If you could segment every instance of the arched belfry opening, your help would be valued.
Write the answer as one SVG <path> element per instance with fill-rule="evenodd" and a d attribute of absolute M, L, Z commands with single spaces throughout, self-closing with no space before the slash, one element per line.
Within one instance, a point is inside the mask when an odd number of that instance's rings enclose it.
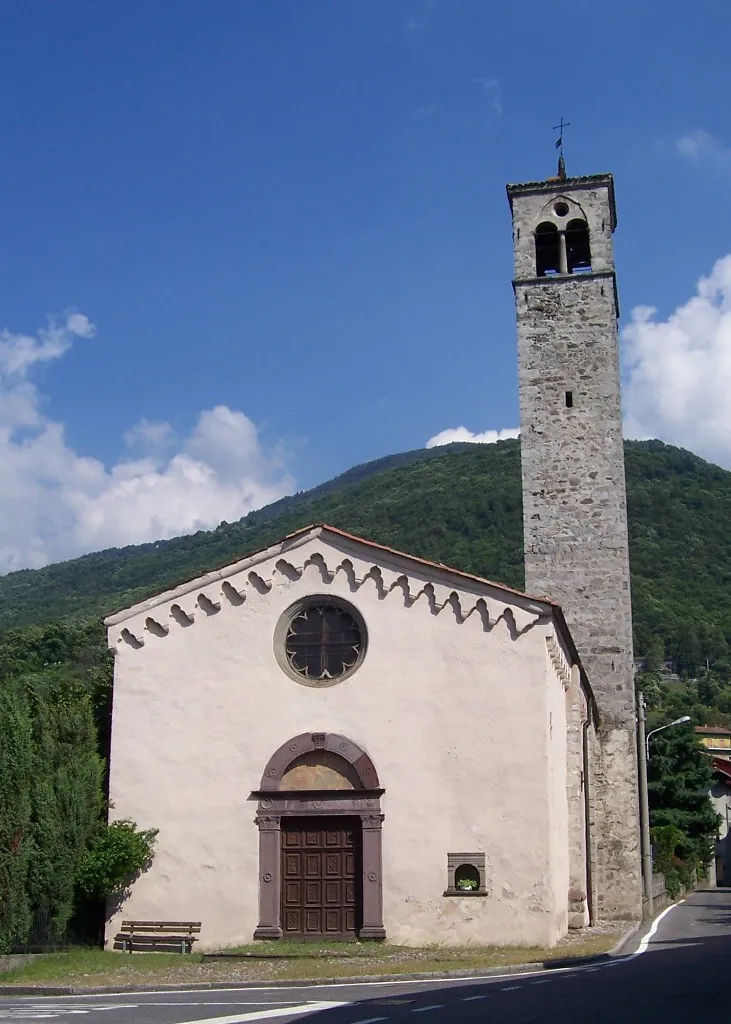
<path fill-rule="evenodd" d="M 538 224 L 535 233 L 536 277 L 579 273 L 591 271 L 591 254 L 589 230 L 586 220 L 579 218 L 574 218 L 559 225 L 550 221 L 544 221 Z M 556 203 L 554 208 L 561 221 L 565 215 L 563 209 L 568 213 L 568 206 L 564 203 Z"/>
<path fill-rule="evenodd" d="M 591 258 L 590 239 L 588 225 L 585 220 L 576 218 L 568 222 L 565 233 L 567 260 L 567 269 L 569 273 L 585 272 L 591 270 Z"/>
<path fill-rule="evenodd" d="M 251 795 L 258 799 L 259 855 L 259 923 L 253 935 L 257 939 L 385 939 L 382 917 L 382 823 L 380 782 L 373 762 L 361 747 L 343 735 L 324 733 L 304 733 L 284 743 L 271 757 L 263 773 L 259 790 Z"/>
<path fill-rule="evenodd" d="M 557 226 L 550 222 L 543 222 L 537 226 L 535 233 L 536 275 L 540 277 L 561 273 L 561 261 L 560 238 Z"/>

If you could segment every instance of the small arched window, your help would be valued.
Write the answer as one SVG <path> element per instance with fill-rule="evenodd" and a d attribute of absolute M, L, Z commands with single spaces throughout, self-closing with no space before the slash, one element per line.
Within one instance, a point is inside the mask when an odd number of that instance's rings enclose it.
<path fill-rule="evenodd" d="M 587 222 L 578 218 L 567 223 L 566 233 L 567 267 L 569 273 L 591 271 L 591 257 L 589 233 Z"/>
<path fill-rule="evenodd" d="M 560 256 L 559 233 L 556 225 L 546 222 L 538 225 L 535 232 L 536 266 L 536 275 L 540 277 L 560 273 Z"/>

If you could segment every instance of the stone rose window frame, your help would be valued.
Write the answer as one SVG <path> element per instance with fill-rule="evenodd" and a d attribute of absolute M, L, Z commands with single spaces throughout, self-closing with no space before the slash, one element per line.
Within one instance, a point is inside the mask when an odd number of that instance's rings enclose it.
<path fill-rule="evenodd" d="M 375 767 L 364 750 L 345 736 L 329 733 L 304 733 L 288 741 L 278 749 L 267 764 L 258 790 L 251 794 L 258 802 L 256 822 L 259 829 L 259 923 L 254 932 L 254 939 L 276 940 L 282 938 L 281 915 L 282 880 L 281 875 L 281 842 L 282 818 L 347 817 L 360 819 L 362 832 L 362 924 L 358 933 L 359 939 L 383 940 L 386 936 L 383 919 L 382 824 L 385 816 L 381 813 L 380 799 L 383 793 Z M 346 761 L 357 777 L 360 788 L 340 790 L 281 790 L 282 781 L 293 762 L 313 751 L 327 751 Z"/>
<path fill-rule="evenodd" d="M 312 594 L 298 600 L 283 612 L 275 628 L 273 639 L 274 654 L 279 666 L 285 674 L 301 685 L 320 688 L 337 685 L 349 678 L 359 669 L 365 658 L 368 647 L 368 632 L 366 623 L 359 609 L 349 602 L 335 595 Z M 321 639 L 321 657 L 326 661 L 339 654 L 342 659 L 341 669 L 331 675 L 309 675 L 295 666 L 295 660 L 289 648 L 297 645 L 297 635 L 290 637 L 290 630 L 305 617 L 308 611 L 329 613 L 322 619 L 332 619 L 332 612 L 341 615 L 348 634 L 348 619 L 357 638 L 352 644 L 335 629 L 328 638 L 326 628 Z M 316 652 L 317 642 L 314 636 L 308 640 L 300 638 L 304 645 L 300 656 L 307 657 L 303 648 L 310 646 L 310 657 Z M 353 652 L 350 656 L 347 651 L 352 645 Z"/>

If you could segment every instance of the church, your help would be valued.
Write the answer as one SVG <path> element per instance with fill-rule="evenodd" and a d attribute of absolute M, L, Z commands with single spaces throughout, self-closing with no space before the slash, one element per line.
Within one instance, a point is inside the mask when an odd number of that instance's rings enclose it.
<path fill-rule="evenodd" d="M 200 920 L 200 949 L 225 948 L 260 939 L 381 939 L 404 944 L 554 945 L 571 929 L 602 919 L 634 919 L 641 914 L 629 576 L 619 389 L 616 288 L 611 241 L 616 219 L 612 176 L 564 177 L 507 187 L 514 225 L 526 572 L 528 594 L 316 523 L 269 547 L 106 618 L 115 663 L 110 768 L 111 814 L 160 831 L 154 860 L 108 917 L 106 943 L 112 949 L 123 920 Z"/>

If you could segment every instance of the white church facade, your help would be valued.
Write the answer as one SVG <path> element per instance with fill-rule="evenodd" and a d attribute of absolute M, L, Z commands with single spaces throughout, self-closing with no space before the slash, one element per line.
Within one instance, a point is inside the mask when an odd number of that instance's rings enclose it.
<path fill-rule="evenodd" d="M 155 856 L 106 925 L 110 949 L 125 919 L 201 921 L 200 948 L 224 948 L 262 938 L 384 938 L 396 943 L 551 945 L 591 918 L 592 778 L 598 716 L 590 686 L 559 605 L 320 525 L 304 529 L 247 558 L 108 617 L 106 625 L 116 655 L 109 794 L 114 815 L 160 831 Z"/>
<path fill-rule="evenodd" d="M 112 814 L 160 831 L 155 859 L 107 923 L 110 946 L 123 920 L 201 920 L 201 948 L 232 946 L 258 938 L 385 938 L 398 943 L 550 945 L 593 920 L 637 920 L 642 913 L 630 577 L 617 336 L 618 300 L 611 238 L 617 222 L 613 178 L 606 174 L 567 178 L 562 157 L 554 179 L 507 186 L 513 225 L 526 587 L 545 598 L 530 595 L 321 526 L 308 528 L 236 563 L 109 617 L 106 622 L 116 656 L 110 770 Z"/>

